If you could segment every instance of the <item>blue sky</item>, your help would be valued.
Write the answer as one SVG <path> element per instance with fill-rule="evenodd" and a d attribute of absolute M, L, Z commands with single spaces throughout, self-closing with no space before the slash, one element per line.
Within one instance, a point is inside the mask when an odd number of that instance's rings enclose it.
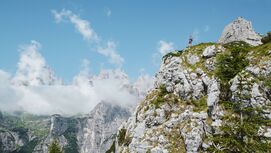
<path fill-rule="evenodd" d="M 138 0 L 134 1 L 120 0 L 115 1 L 103 0 L 79 0 L 75 1 L 53 0 L 42 1 L 32 0 L 23 1 L 7 0 L 3 0 L 0 6 L 0 68 L 13 74 L 15 73 L 18 60 L 20 55 L 18 49 L 20 45 L 29 43 L 32 39 L 38 41 L 42 46 L 41 53 L 59 77 L 63 78 L 67 82 L 71 81 L 73 77 L 80 71 L 80 67 L 82 60 L 86 59 L 90 61 L 91 72 L 95 74 L 105 68 L 116 68 L 117 66 L 108 62 L 108 58 L 96 52 L 91 43 L 85 41 L 81 34 L 73 27 L 75 26 L 67 21 L 56 23 L 52 10 L 60 11 L 64 9 L 71 11 L 82 19 L 88 21 L 99 37 L 105 42 L 110 41 L 114 41 L 116 45 L 116 52 L 125 60 L 122 66 L 123 70 L 134 80 L 143 68 L 147 74 L 148 73 L 152 75 L 157 71 L 160 61 L 154 62 L 154 56 L 159 54 L 159 41 L 171 42 L 175 49 L 181 49 L 185 47 L 190 34 L 197 35 L 197 43 L 202 42 L 217 41 L 225 25 L 226 25 L 239 16 L 241 16 L 253 22 L 253 26 L 256 31 L 260 33 L 265 33 L 271 30 L 271 11 L 271 1 L 267 0 L 207 0 L 203 1 L 197 0 L 173 0 L 169 1 L 161 0 Z"/>

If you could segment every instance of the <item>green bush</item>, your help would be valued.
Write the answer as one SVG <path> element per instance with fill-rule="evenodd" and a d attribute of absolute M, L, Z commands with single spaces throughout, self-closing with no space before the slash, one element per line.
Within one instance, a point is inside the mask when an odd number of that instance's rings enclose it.
<path fill-rule="evenodd" d="M 221 87 L 220 85 L 221 93 L 220 98 L 225 101 L 229 100 L 230 96 L 231 97 L 229 89 L 230 87 L 229 81 L 233 78 L 247 66 L 248 66 L 249 62 L 246 58 L 246 56 L 251 46 L 244 42 L 232 42 L 227 44 L 223 46 L 227 49 L 224 53 L 217 55 L 216 60 L 216 65 L 215 74 L 221 81 Z"/>
<path fill-rule="evenodd" d="M 166 88 L 165 85 L 160 85 L 159 88 L 159 92 L 160 90 L 159 94 L 160 96 L 164 96 L 169 93 Z"/>
<path fill-rule="evenodd" d="M 238 153 L 267 152 L 271 150 L 270 138 L 267 138 L 259 134 L 258 132 L 261 127 L 270 126 L 270 120 L 262 115 L 264 114 L 261 108 L 254 108 L 251 106 L 246 106 L 242 105 L 242 102 L 237 102 L 233 103 L 227 102 L 222 102 L 228 115 L 225 115 L 223 119 L 224 124 L 220 128 L 220 132 L 213 134 L 212 139 L 213 144 L 209 149 L 208 147 L 208 152 L 234 152 Z"/>
<path fill-rule="evenodd" d="M 249 63 L 249 62 L 246 58 L 246 56 L 250 48 L 250 47 L 247 43 L 243 42 L 233 42 L 225 45 L 223 46 L 228 50 L 224 52 L 226 53 L 219 54 L 216 59 L 217 65 L 215 72 L 216 76 L 222 81 L 226 82 L 233 78 L 246 67 Z"/>
<path fill-rule="evenodd" d="M 48 153 L 63 153 L 63 152 L 60 146 L 59 147 L 59 142 L 55 139 L 51 144 L 48 149 Z"/>
<path fill-rule="evenodd" d="M 261 40 L 262 43 L 265 44 L 271 42 L 271 32 L 269 32 L 265 35 L 267 36 L 264 36 Z"/>
<path fill-rule="evenodd" d="M 208 152 L 231 152 L 250 153 L 270 152 L 271 148 L 270 138 L 265 137 L 259 133 L 261 128 L 269 127 L 271 124 L 271 120 L 265 116 L 264 107 L 255 107 L 243 100 L 248 96 L 242 95 L 242 91 L 244 91 L 244 86 L 242 85 L 237 88 L 241 91 L 237 93 L 239 96 L 240 100 L 232 102 L 226 101 L 227 102 L 221 101 L 220 103 L 224 108 L 225 114 L 222 118 L 223 124 L 219 127 L 220 131 L 219 133 L 213 133 L 212 139 L 213 145 L 210 147 Z M 240 85 L 244 80 L 242 79 L 238 81 Z"/>
<path fill-rule="evenodd" d="M 124 143 L 126 134 L 126 129 L 122 128 L 119 132 L 118 137 L 118 144 L 121 145 Z"/>
<path fill-rule="evenodd" d="M 151 103 L 154 104 L 155 108 L 159 108 L 161 104 L 165 102 L 165 99 L 164 96 L 170 93 L 166 90 L 166 89 L 165 85 L 160 85 L 158 91 L 159 89 L 157 96 L 156 95 L 155 99 L 152 100 Z"/>

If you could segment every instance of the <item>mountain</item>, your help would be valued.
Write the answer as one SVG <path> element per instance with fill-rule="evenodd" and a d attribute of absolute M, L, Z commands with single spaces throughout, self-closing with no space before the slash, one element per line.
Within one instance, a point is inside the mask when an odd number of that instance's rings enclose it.
<path fill-rule="evenodd" d="M 242 18 L 238 18 L 226 27 L 218 43 L 203 43 L 178 51 L 171 52 L 164 56 L 159 71 L 156 75 L 155 80 L 155 88 L 151 90 L 142 102 L 137 107 L 135 111 L 128 121 L 120 126 L 115 142 L 112 146 L 111 151 L 120 153 L 133 152 L 156 153 L 177 153 L 185 152 L 189 153 L 204 152 L 270 152 L 271 128 L 270 122 L 271 116 L 271 99 L 270 95 L 271 91 L 271 43 L 262 44 L 261 38 L 252 28 L 251 23 Z"/>
<path fill-rule="evenodd" d="M 49 131 L 50 121 L 48 117 L 46 116 L 37 116 L 25 113 L 19 112 L 15 112 L 14 114 L 0 113 L 1 114 L 0 131 L 0 152 L 7 153 L 28 152 L 32 152 L 34 148 L 44 136 L 46 136 Z"/>
<path fill-rule="evenodd" d="M 82 116 L 64 117 L 58 114 L 50 116 L 36 116 L 34 115 L 21 113 L 12 115 L 8 114 L 1 115 L 0 136 L 0 152 L 7 153 L 11 152 L 14 153 L 27 153 L 31 152 L 36 153 L 47 153 L 49 145 L 55 140 L 57 140 L 62 149 L 67 153 L 74 153 L 78 152 L 83 153 L 93 153 L 104 152 L 109 149 L 115 138 L 118 127 L 130 117 L 130 109 L 105 102 L 101 102 L 88 114 Z"/>
<path fill-rule="evenodd" d="M 51 118 L 51 123 L 49 135 L 38 145 L 34 148 L 34 153 L 41 153 L 48 152 L 48 146 L 56 139 L 58 140 L 60 145 L 66 153 L 74 153 L 78 152 L 83 153 L 105 152 L 109 148 L 113 141 L 118 128 L 122 122 L 126 121 L 130 114 L 128 110 L 117 105 L 113 105 L 105 102 L 101 102 L 88 114 L 82 117 L 71 117 L 69 118 L 58 115 L 53 115 Z"/>

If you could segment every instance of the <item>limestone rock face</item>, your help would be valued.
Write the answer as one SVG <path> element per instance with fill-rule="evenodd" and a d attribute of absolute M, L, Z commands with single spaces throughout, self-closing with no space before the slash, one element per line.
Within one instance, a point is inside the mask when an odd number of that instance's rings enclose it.
<path fill-rule="evenodd" d="M 117 105 L 113 105 L 109 103 L 103 102 L 101 102 L 95 107 L 93 111 L 90 112 L 86 117 L 82 118 L 81 119 L 77 135 L 78 144 L 80 153 L 103 153 L 107 151 L 110 147 L 113 142 L 118 128 L 121 124 L 127 120 L 130 115 L 130 113 L 128 110 Z"/>
<path fill-rule="evenodd" d="M 4 152 L 8 152 L 16 150 L 18 146 L 22 146 L 26 143 L 21 139 L 20 139 L 18 134 L 14 132 L 10 131 L 2 131 L 4 132 L 0 132 L 0 147 L 1 145 L 0 151 Z"/>
<path fill-rule="evenodd" d="M 35 153 L 41 153 L 48 152 L 48 148 L 53 141 L 56 139 L 63 150 L 64 148 L 68 143 L 67 139 L 65 138 L 64 133 L 67 129 L 68 128 L 67 121 L 68 119 L 58 114 L 54 114 L 56 115 L 52 115 L 50 121 L 50 130 L 48 136 L 44 139 L 35 147 L 34 152 Z"/>
<path fill-rule="evenodd" d="M 58 136 L 63 134 L 67 129 L 68 127 L 66 119 L 57 114 L 56 114 L 52 116 L 51 119 L 51 128 L 50 130 L 52 135 Z"/>
<path fill-rule="evenodd" d="M 228 25 L 225 28 L 218 42 L 223 44 L 235 41 L 243 41 L 253 46 L 256 46 L 262 44 L 261 40 L 261 36 L 260 36 L 253 30 L 252 23 L 249 21 L 248 21 L 241 17 L 238 17 L 238 18 Z"/>

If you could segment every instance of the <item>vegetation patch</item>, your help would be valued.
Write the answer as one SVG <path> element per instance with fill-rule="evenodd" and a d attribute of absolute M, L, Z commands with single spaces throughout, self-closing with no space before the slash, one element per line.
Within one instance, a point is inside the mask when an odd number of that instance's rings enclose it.
<path fill-rule="evenodd" d="M 183 139 L 179 132 L 178 128 L 174 128 L 171 132 L 166 135 L 168 140 L 169 140 L 169 144 L 167 146 L 168 151 L 174 153 L 185 153 L 186 151 L 185 144 Z"/>
<path fill-rule="evenodd" d="M 231 93 L 229 89 L 230 85 L 229 81 L 233 78 L 240 72 L 245 69 L 246 66 L 248 66 L 249 62 L 246 58 L 248 52 L 251 48 L 251 46 L 244 42 L 233 42 L 223 45 L 226 49 L 226 51 L 216 56 L 216 62 L 215 76 L 219 78 L 220 80 L 220 89 L 221 91 L 220 98 L 225 101 L 230 99 L 231 95 Z"/>
<path fill-rule="evenodd" d="M 259 108 L 254 108 L 251 106 L 246 106 L 242 105 L 242 102 L 234 102 L 236 103 L 228 102 L 221 102 L 224 106 L 225 110 L 228 115 L 225 115 L 223 119 L 224 123 L 220 128 L 220 133 L 214 133 L 211 139 L 214 144 L 207 150 L 210 152 L 269 152 L 271 149 L 270 139 L 258 134 L 258 132 L 261 127 L 269 126 L 271 125 L 271 121 L 263 116 L 264 112 Z"/>
<path fill-rule="evenodd" d="M 207 102 L 207 96 L 203 96 L 198 100 L 192 100 L 191 102 L 193 105 L 194 106 L 193 109 L 194 112 L 198 112 L 205 111 L 205 113 L 208 109 Z"/>
<path fill-rule="evenodd" d="M 169 57 L 173 57 L 171 56 L 175 57 L 173 56 L 177 57 L 181 56 L 183 52 L 183 50 L 176 50 L 174 51 L 169 53 L 165 55 L 164 55 L 162 59 L 167 59 Z"/>
<path fill-rule="evenodd" d="M 194 53 L 198 55 L 200 55 L 205 48 L 212 45 L 216 45 L 214 44 L 216 43 L 210 42 L 206 43 L 202 43 L 189 47 L 188 47 L 183 50 L 177 50 L 169 53 L 163 56 L 163 59 L 165 59 L 172 56 L 179 57 L 184 53 Z"/>
<path fill-rule="evenodd" d="M 25 113 L 21 113 L 16 115 L 3 114 L 5 119 L 4 127 L 6 126 L 7 129 L 14 129 L 19 131 L 17 132 L 22 132 L 24 128 L 26 130 L 32 131 L 34 135 L 40 138 L 44 137 L 45 136 L 49 133 L 49 126 L 45 120 L 47 119 L 47 116 L 32 115 L 32 114 Z"/>
<path fill-rule="evenodd" d="M 122 145 L 128 146 L 131 142 L 132 140 L 132 136 L 131 138 L 128 134 L 127 136 L 127 130 L 123 128 L 119 131 L 118 137 L 117 135 L 118 140 L 118 144 L 121 146 Z"/>
<path fill-rule="evenodd" d="M 233 42 L 231 43 L 225 44 L 224 46 L 227 50 L 227 51 L 223 53 L 218 55 L 216 59 L 217 63 L 216 64 L 216 69 L 215 74 L 221 81 L 226 82 L 227 82 L 233 78 L 247 66 L 248 66 L 249 62 L 246 58 L 248 52 L 250 48 L 250 47 L 247 43 L 243 42 Z"/>
<path fill-rule="evenodd" d="M 270 152 L 271 148 L 270 138 L 265 137 L 259 133 L 260 128 L 267 127 L 271 126 L 271 120 L 265 116 L 264 108 L 255 107 L 250 104 L 243 101 L 244 98 L 246 100 L 247 96 L 242 94 L 242 90 L 243 92 L 246 86 L 240 85 L 238 88 L 239 92 L 237 93 L 240 101 L 228 102 L 230 101 L 221 101 L 220 103 L 224 108 L 225 114 L 222 118 L 223 123 L 220 129 L 220 133 L 213 133 L 212 139 L 213 145 L 209 149 L 210 152 L 215 152 L 219 151 L 226 152 Z M 241 79 L 239 83 L 240 84 L 243 82 L 248 82 Z"/>
<path fill-rule="evenodd" d="M 262 43 L 265 44 L 271 42 L 271 32 L 268 32 L 261 40 Z"/>
<path fill-rule="evenodd" d="M 115 141 L 114 141 L 111 146 L 105 153 L 115 153 Z"/>
<path fill-rule="evenodd" d="M 252 48 L 250 53 L 253 57 L 253 60 L 249 62 L 255 65 L 260 62 L 270 59 L 270 55 L 269 51 L 271 51 L 271 42 L 268 42 L 268 43 L 257 46 Z"/>
<path fill-rule="evenodd" d="M 64 153 L 61 148 L 58 141 L 55 139 L 50 145 L 48 149 L 48 153 Z"/>
<path fill-rule="evenodd" d="M 152 104 L 156 107 L 154 108 L 159 108 L 161 104 L 162 104 L 164 103 L 166 99 L 165 100 L 165 95 L 169 94 L 169 93 L 166 89 L 165 85 L 160 85 L 159 90 L 156 96 L 152 101 L 151 99 L 151 104 Z"/>
<path fill-rule="evenodd" d="M 165 85 L 160 85 L 159 89 L 158 90 L 158 91 L 154 97 L 149 103 L 154 105 L 156 109 L 159 108 L 160 108 L 160 106 L 166 102 L 166 103 L 171 104 L 175 104 L 179 102 L 180 102 L 180 100 L 178 96 L 174 95 L 174 94 L 167 91 Z"/>

